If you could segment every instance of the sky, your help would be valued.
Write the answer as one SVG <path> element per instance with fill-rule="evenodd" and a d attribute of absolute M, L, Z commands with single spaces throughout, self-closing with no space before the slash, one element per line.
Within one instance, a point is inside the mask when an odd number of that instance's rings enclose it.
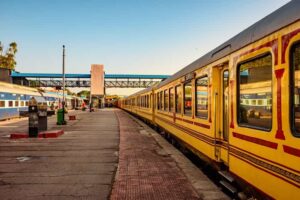
<path fill-rule="evenodd" d="M 0 0 L 0 40 L 5 48 L 13 41 L 18 42 L 18 51 L 16 57 L 17 65 L 16 70 L 22 72 L 60 73 L 62 64 L 62 45 L 66 45 L 66 73 L 89 73 L 91 64 L 103 64 L 107 74 L 173 74 L 232 37 L 288 2 L 290 0 Z M 119 92 L 122 90 L 110 90 L 110 93 Z"/>

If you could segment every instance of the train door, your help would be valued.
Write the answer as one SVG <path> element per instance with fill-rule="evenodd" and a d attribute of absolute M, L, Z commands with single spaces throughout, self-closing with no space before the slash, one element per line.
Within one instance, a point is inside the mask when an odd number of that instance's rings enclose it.
<path fill-rule="evenodd" d="M 215 107 L 214 109 L 218 112 L 215 112 L 215 136 L 216 140 L 215 151 L 215 155 L 217 160 L 222 162 L 226 165 L 228 165 L 229 143 L 228 144 L 229 134 L 229 74 L 228 65 L 226 64 L 219 67 L 216 69 L 217 75 L 213 77 L 216 78 L 220 81 L 214 82 L 216 90 L 214 90 L 214 101 Z"/>
<path fill-rule="evenodd" d="M 217 117 L 219 122 L 218 130 L 220 141 L 220 160 L 226 165 L 228 165 L 229 160 L 229 140 L 228 142 L 229 136 L 229 73 L 228 66 L 226 65 L 219 70 L 220 83 L 219 86 L 219 102 L 218 100 L 219 106 L 220 116 Z"/>
<path fill-rule="evenodd" d="M 228 68 L 227 68 L 223 70 L 222 77 L 222 88 L 223 94 L 222 103 L 223 107 L 222 111 L 223 119 L 222 135 L 223 141 L 222 146 L 223 144 L 224 153 L 222 153 L 226 155 L 221 156 L 223 161 L 227 164 L 229 163 L 229 140 L 228 142 L 229 136 L 229 72 Z"/>

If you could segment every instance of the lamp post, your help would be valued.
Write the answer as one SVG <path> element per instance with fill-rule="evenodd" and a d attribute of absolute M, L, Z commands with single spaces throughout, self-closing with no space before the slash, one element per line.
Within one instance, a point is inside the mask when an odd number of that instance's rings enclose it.
<path fill-rule="evenodd" d="M 89 104 L 90 110 L 89 108 L 90 112 L 92 112 L 92 82 L 91 84 L 92 81 L 91 80 L 92 76 L 90 79 L 90 91 Z M 90 71 L 91 77 L 92 75 L 92 73 L 91 75 L 92 71 Z"/>
<path fill-rule="evenodd" d="M 65 45 L 63 45 L 63 60 L 62 65 L 63 83 L 63 98 L 62 105 L 63 113 L 62 120 L 62 124 L 66 124 L 65 117 Z"/>

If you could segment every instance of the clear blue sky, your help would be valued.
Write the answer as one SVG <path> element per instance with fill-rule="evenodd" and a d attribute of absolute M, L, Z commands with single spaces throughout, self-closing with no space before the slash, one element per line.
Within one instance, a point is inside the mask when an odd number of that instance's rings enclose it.
<path fill-rule="evenodd" d="M 67 49 L 67 73 L 88 73 L 92 63 L 104 64 L 107 73 L 154 74 L 172 74 L 230 38 L 273 11 L 285 4 L 289 0 L 105 0 L 0 0 L 0 40 L 6 47 L 12 41 L 16 41 L 18 45 L 17 62 L 17 70 L 23 72 L 61 72 L 61 57 L 62 45 L 65 44 Z"/>
<path fill-rule="evenodd" d="M 61 46 L 65 43 L 67 50 L 67 71 L 77 73 L 88 73 L 91 63 L 104 63 L 107 73 L 120 73 L 171 74 L 175 72 L 252 24 L 281 6 L 288 0 L 137 0 L 133 1 L 125 0 L 20 0 L 0 0 L 0 40 L 6 46 L 12 41 L 16 41 L 19 47 L 17 58 L 17 70 L 24 72 L 60 72 L 61 66 Z"/>

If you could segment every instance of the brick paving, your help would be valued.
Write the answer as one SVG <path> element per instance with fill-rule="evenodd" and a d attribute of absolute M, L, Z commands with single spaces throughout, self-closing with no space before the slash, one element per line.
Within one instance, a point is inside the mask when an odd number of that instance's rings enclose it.
<path fill-rule="evenodd" d="M 198 195 L 195 190 L 170 155 L 166 154 L 162 148 L 157 143 L 154 138 L 145 133 L 142 127 L 132 119 L 124 111 L 116 110 L 116 114 L 119 120 L 120 132 L 120 146 L 119 165 L 111 195 L 111 200 L 122 199 L 141 199 L 145 200 L 149 199 L 153 199 L 157 200 L 162 199 L 164 200 L 169 199 L 201 199 Z"/>

